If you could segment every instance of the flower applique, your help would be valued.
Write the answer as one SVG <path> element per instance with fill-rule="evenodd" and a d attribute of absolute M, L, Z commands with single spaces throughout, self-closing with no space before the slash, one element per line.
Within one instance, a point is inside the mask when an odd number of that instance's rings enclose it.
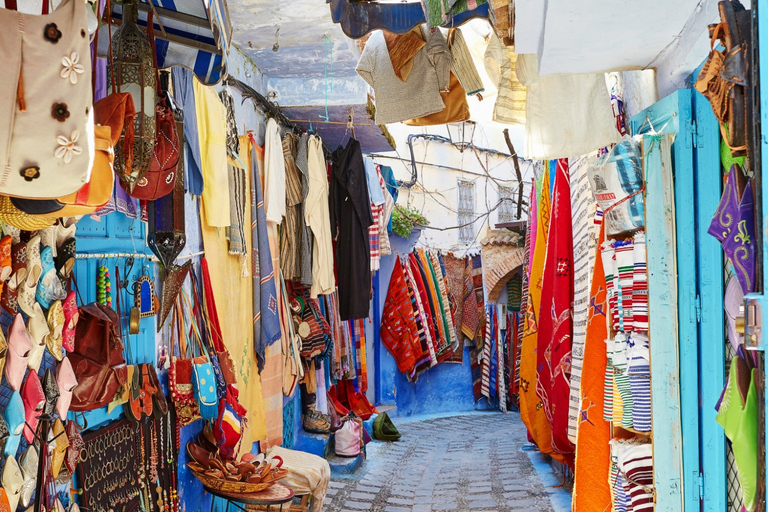
<path fill-rule="evenodd" d="M 76 84 L 78 80 L 78 75 L 84 73 L 85 69 L 83 65 L 79 63 L 80 59 L 78 52 L 73 52 L 68 56 L 63 57 L 61 61 L 63 68 L 60 73 L 60 76 L 65 79 L 68 78 L 71 84 Z"/>
<path fill-rule="evenodd" d="M 71 116 L 66 103 L 54 103 L 52 109 L 52 114 L 53 118 L 60 122 L 63 122 Z"/>
<path fill-rule="evenodd" d="M 52 43 L 56 44 L 62 36 L 62 32 L 58 30 L 56 23 L 50 23 L 45 26 L 44 31 L 44 39 Z"/>
<path fill-rule="evenodd" d="M 29 166 L 24 168 L 20 171 L 20 175 L 24 178 L 25 181 L 30 182 L 40 177 L 40 168 L 37 166 Z"/>
<path fill-rule="evenodd" d="M 57 138 L 57 142 L 59 146 L 55 151 L 55 157 L 64 159 L 64 163 L 70 163 L 74 155 L 78 155 L 82 153 L 82 148 L 76 144 L 79 138 L 79 130 L 73 130 L 70 138 L 59 135 Z"/>

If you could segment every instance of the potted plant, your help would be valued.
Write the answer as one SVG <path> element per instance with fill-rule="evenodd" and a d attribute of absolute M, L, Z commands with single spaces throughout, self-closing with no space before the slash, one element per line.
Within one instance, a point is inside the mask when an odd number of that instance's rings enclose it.
<path fill-rule="evenodd" d="M 392 232 L 398 236 L 406 239 L 410 238 L 413 231 L 421 227 L 429 225 L 429 222 L 420 212 L 413 208 L 396 204 L 392 214 Z"/>

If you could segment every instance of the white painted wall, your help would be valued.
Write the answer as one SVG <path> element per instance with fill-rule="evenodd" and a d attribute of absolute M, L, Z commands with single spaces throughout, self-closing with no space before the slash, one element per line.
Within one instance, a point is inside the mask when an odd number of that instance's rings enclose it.
<path fill-rule="evenodd" d="M 457 251 L 461 254 L 479 250 L 479 241 L 484 237 L 489 225 L 493 228 L 498 222 L 498 210 L 492 211 L 499 199 L 498 186 L 517 188 L 517 182 L 512 159 L 480 151 L 475 154 L 470 148 L 462 151 L 452 145 L 439 142 L 416 139 L 413 144 L 415 160 L 417 164 L 417 183 L 410 190 L 401 186 L 398 204 L 411 206 L 421 212 L 430 222 L 430 226 L 422 232 L 419 242 L 420 246 L 444 250 Z M 458 226 L 458 183 L 460 179 L 472 181 L 475 185 L 475 216 L 479 217 L 474 224 L 476 240 L 468 244 L 459 242 L 459 229 L 438 230 L 433 228 L 448 228 Z M 398 124 L 388 126 L 397 142 L 398 151 L 375 157 L 374 162 L 392 167 L 395 177 L 403 182 L 411 179 L 411 162 L 387 158 L 392 156 L 408 160 L 410 155 L 406 142 L 407 132 L 414 132 L 413 128 Z M 474 137 L 470 138 L 472 127 L 469 123 L 465 126 L 466 142 L 473 141 L 478 147 L 489 147 L 508 153 L 501 131 L 496 126 L 476 125 Z M 528 200 L 533 169 L 532 163 L 521 159 L 520 164 L 525 184 L 524 201 Z M 425 133 L 447 136 L 446 126 L 423 128 Z M 522 147 L 522 133 L 514 131 L 511 138 L 516 147 Z M 453 140 L 461 140 L 457 135 L 461 125 L 450 125 Z"/>

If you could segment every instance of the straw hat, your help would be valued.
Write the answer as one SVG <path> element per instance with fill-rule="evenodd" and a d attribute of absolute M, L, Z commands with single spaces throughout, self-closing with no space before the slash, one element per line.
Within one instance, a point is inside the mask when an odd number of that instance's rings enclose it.
<path fill-rule="evenodd" d="M 56 222 L 56 217 L 46 217 L 29 215 L 15 207 L 8 196 L 0 196 L 0 221 L 23 230 L 32 231 L 43 229 L 51 226 Z"/>

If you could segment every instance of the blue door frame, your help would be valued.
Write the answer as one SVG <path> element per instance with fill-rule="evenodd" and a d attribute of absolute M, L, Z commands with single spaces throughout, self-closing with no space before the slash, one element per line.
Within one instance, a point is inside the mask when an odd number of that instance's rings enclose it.
<path fill-rule="evenodd" d="M 726 509 L 725 437 L 715 420 L 714 406 L 724 385 L 724 343 L 722 261 L 722 249 L 715 239 L 706 232 L 720 198 L 719 130 L 709 103 L 696 91 L 683 88 L 631 118 L 633 134 L 645 134 L 646 222 L 648 255 L 653 421 L 654 439 L 654 475 L 657 494 L 656 510 L 721 511 Z M 663 163 L 665 157 L 654 143 L 653 133 L 675 134 L 669 157 L 672 164 L 671 175 Z"/>

